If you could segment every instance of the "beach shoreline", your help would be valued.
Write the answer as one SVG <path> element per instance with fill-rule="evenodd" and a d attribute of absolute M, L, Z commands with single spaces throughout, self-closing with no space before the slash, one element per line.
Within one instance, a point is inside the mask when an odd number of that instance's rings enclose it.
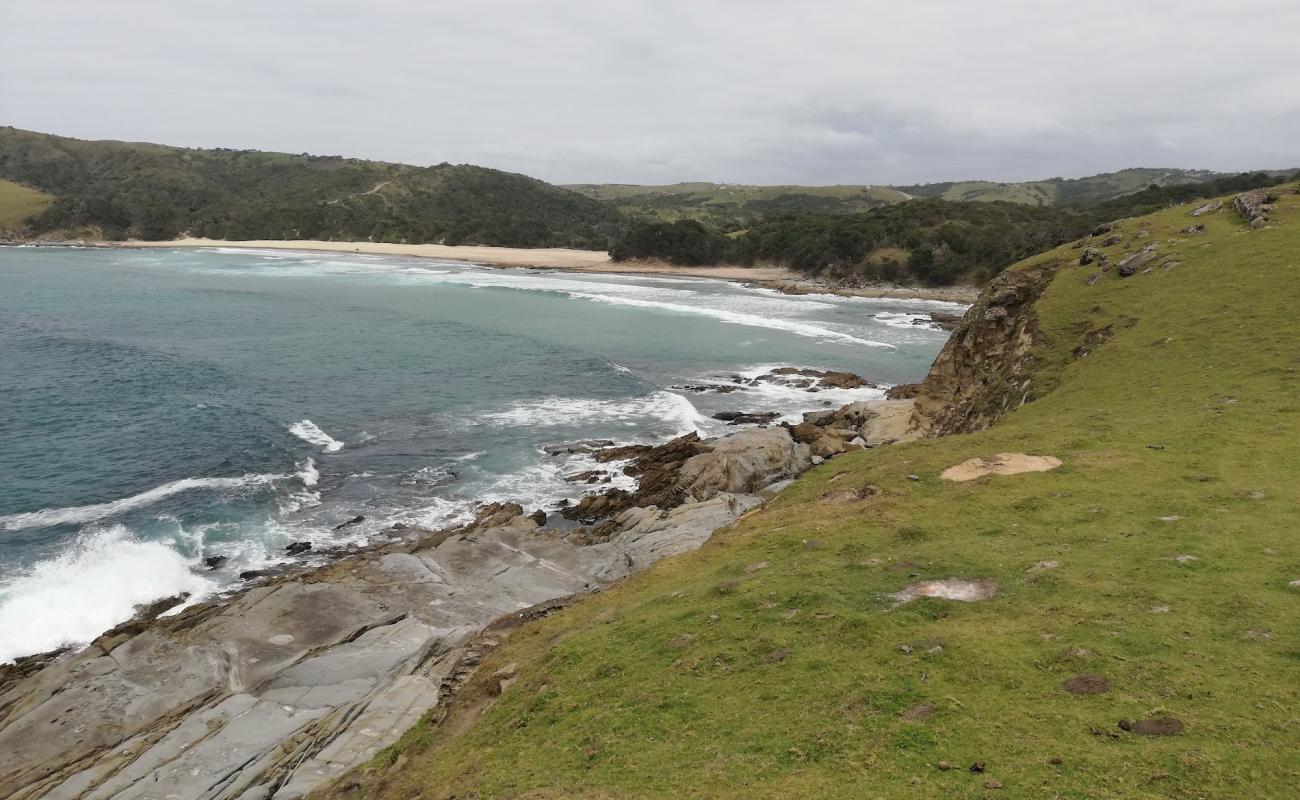
<path fill-rule="evenodd" d="M 132 240 L 114 243 L 86 243 L 90 246 L 137 248 L 221 248 L 399 256 L 457 261 L 491 267 L 604 274 L 696 278 L 731 281 L 793 295 L 819 294 L 880 299 L 913 299 L 971 304 L 980 293 L 977 287 L 958 286 L 929 288 L 896 286 L 840 287 L 814 280 L 783 267 L 704 266 L 688 267 L 656 261 L 613 261 L 607 252 L 559 248 L 513 248 L 486 246 L 387 243 L 383 242 L 343 242 L 316 240 L 221 240 L 197 238 L 163 241 Z"/>

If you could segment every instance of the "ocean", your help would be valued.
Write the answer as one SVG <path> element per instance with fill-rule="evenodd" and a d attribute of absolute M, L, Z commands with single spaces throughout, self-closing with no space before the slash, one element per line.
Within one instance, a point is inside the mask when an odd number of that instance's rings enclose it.
<path fill-rule="evenodd" d="M 851 371 L 882 385 L 919 380 L 946 339 L 946 333 L 915 321 L 963 307 L 943 302 L 786 295 L 727 282 L 702 279 L 507 270 L 414 258 L 232 249 L 146 250 L 0 247 L 0 661 L 86 641 L 132 616 L 135 605 L 186 592 L 192 602 L 238 587 L 240 573 L 284 562 L 288 542 L 310 540 L 315 548 L 364 543 L 396 521 L 433 528 L 468 520 L 477 501 L 517 500 L 530 512 L 592 489 L 563 479 L 596 465 L 586 455 L 547 455 L 544 446 L 591 439 L 654 443 L 691 431 L 713 436 L 730 429 L 711 416 L 720 411 L 775 411 L 794 421 L 803 411 L 881 396 L 881 389 L 809 391 L 766 383 L 723 394 L 683 388 L 761 375 L 780 365 Z"/>

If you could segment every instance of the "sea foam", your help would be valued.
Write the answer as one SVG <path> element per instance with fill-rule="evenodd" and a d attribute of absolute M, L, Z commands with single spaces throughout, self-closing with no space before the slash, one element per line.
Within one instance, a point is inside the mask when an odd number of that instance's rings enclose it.
<path fill-rule="evenodd" d="M 80 525 L 100 521 L 129 511 L 148 506 L 179 493 L 201 489 L 225 489 L 270 483 L 288 476 L 269 474 L 248 474 L 238 477 L 186 478 L 170 482 L 138 494 L 105 503 L 42 510 L 0 517 L 0 530 L 11 531 L 60 525 Z"/>
<path fill-rule="evenodd" d="M 164 543 L 137 541 L 125 527 L 116 526 L 83 535 L 71 546 L 57 556 L 42 562 L 0 587 L 0 664 L 20 656 L 50 651 L 60 647 L 87 643 L 103 632 L 134 616 L 135 606 L 182 593 L 189 593 L 191 602 L 217 588 L 214 583 L 191 572 L 188 560 Z"/>
<path fill-rule="evenodd" d="M 289 426 L 289 432 L 307 442 L 319 446 L 326 452 L 336 452 L 344 447 L 345 443 L 330 436 L 309 419 L 305 419 Z"/>
<path fill-rule="evenodd" d="M 496 425 L 538 427 L 578 426 L 603 423 L 637 427 L 647 423 L 664 422 L 672 426 L 679 435 L 698 430 L 704 419 L 688 399 L 676 393 L 661 390 L 644 397 L 615 400 L 552 397 L 534 401 L 517 402 L 501 410 L 480 415 L 478 421 Z"/>

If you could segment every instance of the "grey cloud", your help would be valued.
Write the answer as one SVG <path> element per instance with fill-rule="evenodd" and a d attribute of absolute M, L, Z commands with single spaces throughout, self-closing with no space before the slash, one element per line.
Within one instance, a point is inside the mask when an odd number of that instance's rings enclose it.
<path fill-rule="evenodd" d="M 1300 87 L 1288 73 L 1300 11 L 1294 0 L 1144 0 L 1019 0 L 896 2 L 736 0 L 483 0 L 473 3 L 213 0 L 208 2 L 45 0 L 0 10 L 0 122 L 74 136 L 329 153 L 421 163 L 470 162 L 528 173 L 553 181 L 907 182 L 969 178 L 1012 180 L 1091 173 L 1136 165 L 1240 169 L 1300 165 Z"/>

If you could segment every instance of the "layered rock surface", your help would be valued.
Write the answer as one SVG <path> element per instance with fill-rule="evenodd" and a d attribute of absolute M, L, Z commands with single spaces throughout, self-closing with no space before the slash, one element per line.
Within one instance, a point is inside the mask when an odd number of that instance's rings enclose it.
<path fill-rule="evenodd" d="M 541 527 L 515 504 L 486 507 L 475 525 L 451 532 L 402 531 L 402 539 L 342 559 L 320 569 L 275 578 L 224 601 L 192 608 L 177 616 L 124 627 L 41 669 L 12 670 L 0 690 L 0 795 L 6 798 L 260 800 L 296 798 L 377 754 L 437 703 L 476 660 L 480 632 L 495 621 L 527 614 L 540 604 L 598 589 L 664 558 L 699 547 L 718 529 L 763 503 L 757 492 L 804 471 L 811 463 L 809 447 L 779 427 L 743 431 L 713 441 L 687 437 L 641 452 L 642 489 L 607 521 L 601 538 Z"/>

